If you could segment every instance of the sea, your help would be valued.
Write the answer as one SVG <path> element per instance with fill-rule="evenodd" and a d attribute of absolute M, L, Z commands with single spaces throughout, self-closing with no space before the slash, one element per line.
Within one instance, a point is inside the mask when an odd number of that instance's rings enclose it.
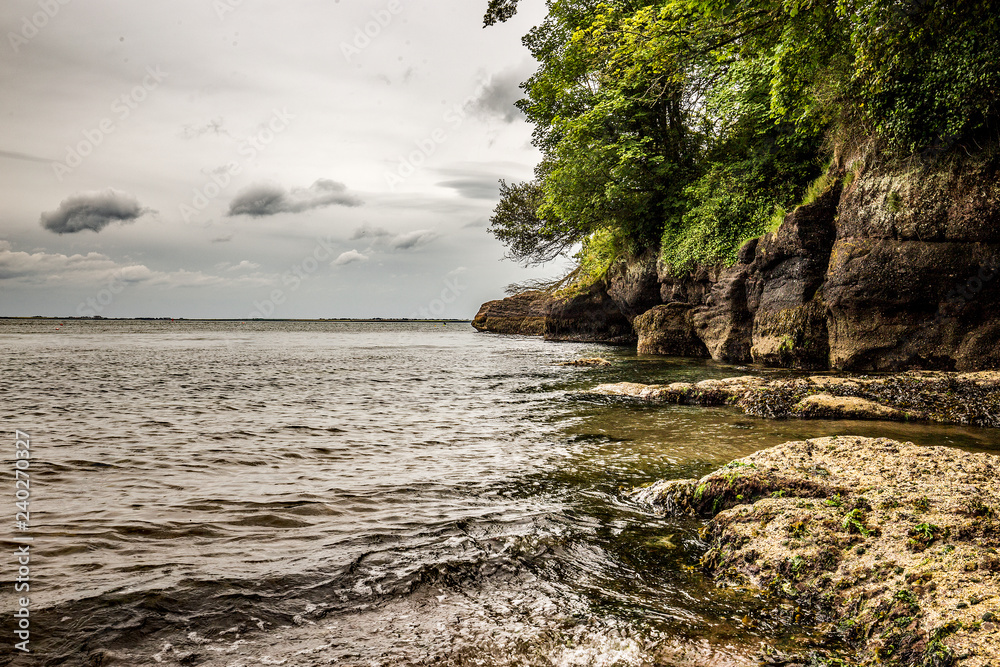
<path fill-rule="evenodd" d="M 477 333 L 466 323 L 255 322 L 0 319 L 0 389 L 2 526 L 0 665 L 280 665 L 675 666 L 755 664 L 763 645 L 789 650 L 816 645 L 807 615 L 747 590 L 717 587 L 698 566 L 706 547 L 698 521 L 663 516 L 630 498 L 631 490 L 663 478 L 699 477 L 731 460 L 786 441 L 837 434 L 858 434 L 998 453 L 998 432 L 964 427 L 832 421 L 761 421 L 728 407 L 652 406 L 592 397 L 585 390 L 606 381 L 661 383 L 782 372 L 734 367 L 697 359 L 638 356 L 634 349 Z M 28 598 L 28 653 L 16 648 L 21 598 Z M 27 468 L 16 458 L 18 430 L 31 442 Z M 560 364 L 583 357 L 603 357 L 612 364 L 596 368 Z M 31 557 L 26 576 L 16 561 L 26 544 Z"/>

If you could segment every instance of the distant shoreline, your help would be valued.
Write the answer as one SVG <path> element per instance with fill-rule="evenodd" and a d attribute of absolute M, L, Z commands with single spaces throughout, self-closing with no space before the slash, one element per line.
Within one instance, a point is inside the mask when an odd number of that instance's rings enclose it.
<path fill-rule="evenodd" d="M 64 320 L 79 321 L 174 321 L 197 322 L 340 322 L 367 323 L 471 323 L 472 319 L 424 319 L 402 318 L 252 318 L 189 318 L 179 317 L 175 318 L 167 317 L 91 317 L 25 316 L 0 316 L 0 320 Z"/>

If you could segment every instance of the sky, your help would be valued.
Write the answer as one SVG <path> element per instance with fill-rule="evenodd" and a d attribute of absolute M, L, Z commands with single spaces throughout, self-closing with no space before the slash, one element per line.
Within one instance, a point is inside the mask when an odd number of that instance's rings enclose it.
<path fill-rule="evenodd" d="M 530 144 L 531 128 L 513 105 L 535 65 L 519 38 L 545 15 L 543 0 L 525 0 L 515 20 L 483 30 L 485 1 L 467 0 L 175 0 L 153 3 L 122 0 L 6 0 L 0 7 L 0 316 L 44 316 L 280 318 L 363 317 L 472 317 L 482 302 L 501 297 L 506 284 L 560 274 L 561 265 L 528 269 L 503 259 L 504 247 L 486 231 L 500 179 L 529 180 L 539 155 Z"/>

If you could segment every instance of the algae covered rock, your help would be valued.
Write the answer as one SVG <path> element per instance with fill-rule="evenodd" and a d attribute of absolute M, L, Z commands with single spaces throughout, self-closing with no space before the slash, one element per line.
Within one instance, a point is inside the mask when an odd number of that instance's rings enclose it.
<path fill-rule="evenodd" d="M 817 376 L 773 379 L 757 376 L 744 376 L 704 380 L 693 384 L 647 385 L 626 382 L 599 386 L 586 393 L 658 402 L 700 405 L 736 405 L 750 416 L 773 419 L 779 418 L 830 419 L 905 421 L 925 420 L 946 423 L 992 427 L 1000 427 L 1000 372 L 955 373 L 930 371 L 912 371 L 902 374 L 879 376 Z"/>
<path fill-rule="evenodd" d="M 880 404 L 867 399 L 851 396 L 836 396 L 824 393 L 810 395 L 797 402 L 791 410 L 798 415 L 807 418 L 848 419 L 871 420 L 888 420 L 901 421 L 907 418 L 903 412 Z"/>
<path fill-rule="evenodd" d="M 786 443 L 735 461 L 698 480 L 662 481 L 631 495 L 670 514 L 698 514 L 711 518 L 703 532 L 709 546 L 701 561 L 704 570 L 720 584 L 751 588 L 806 612 L 831 641 L 844 645 L 848 664 L 995 666 L 1000 650 L 1000 508 L 1000 457 L 870 438 L 841 436 Z"/>

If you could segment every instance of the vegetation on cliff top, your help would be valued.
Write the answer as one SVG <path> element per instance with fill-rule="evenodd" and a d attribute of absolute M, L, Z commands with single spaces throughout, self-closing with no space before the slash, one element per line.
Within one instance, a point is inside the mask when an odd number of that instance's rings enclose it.
<path fill-rule="evenodd" d="M 874 141 L 886 153 L 901 156 L 917 153 L 928 159 L 960 149 L 971 153 L 995 139 L 1000 94 L 1000 18 L 987 0 L 604 0 L 549 0 L 547 18 L 522 39 L 540 65 L 522 87 L 526 96 L 517 104 L 535 128 L 533 142 L 544 154 L 531 183 L 502 183 L 500 202 L 491 220 L 491 232 L 507 245 L 511 259 L 541 264 L 582 245 L 580 277 L 598 278 L 614 258 L 659 246 L 663 260 L 678 273 L 697 263 L 732 262 L 741 243 L 762 234 L 802 199 L 810 183 L 824 173 L 836 147 Z M 517 0 L 490 0 L 485 24 L 506 20 L 516 12 Z"/>

